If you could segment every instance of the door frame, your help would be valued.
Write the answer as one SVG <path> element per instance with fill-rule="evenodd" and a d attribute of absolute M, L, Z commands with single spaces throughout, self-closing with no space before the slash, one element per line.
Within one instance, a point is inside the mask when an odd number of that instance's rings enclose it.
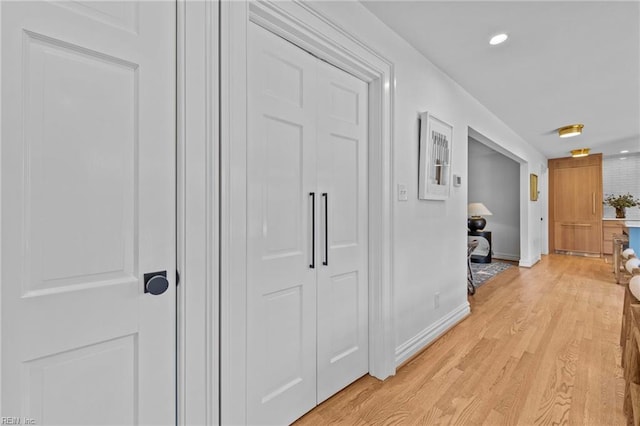
<path fill-rule="evenodd" d="M 293 0 L 273 2 L 245 1 L 220 2 L 220 170 L 219 222 L 220 226 L 220 377 L 220 417 L 223 424 L 246 424 L 246 299 L 247 295 L 246 216 L 247 83 L 247 31 L 249 22 L 255 23 L 368 83 L 369 139 L 368 167 L 369 239 L 368 249 L 369 291 L 369 373 L 380 380 L 395 374 L 395 343 L 393 323 L 392 262 L 393 251 L 392 200 L 392 134 L 394 71 L 392 63 L 307 4 Z"/>
<path fill-rule="evenodd" d="M 518 155 L 508 150 L 493 140 L 471 127 L 467 127 L 467 136 L 520 164 L 519 171 L 520 193 L 519 201 L 520 215 L 519 225 L 520 245 L 520 253 L 519 266 L 529 268 L 542 259 L 540 254 L 534 255 L 537 246 L 539 246 L 541 253 L 544 253 L 544 243 L 541 239 L 536 246 L 536 236 L 542 234 L 542 230 L 536 234 L 536 227 L 529 227 L 530 208 L 529 191 L 530 173 L 539 173 L 539 179 L 543 174 L 543 165 L 536 166 L 536 164 L 526 160 Z M 533 205 L 533 213 L 538 217 L 535 209 L 539 209 L 541 225 L 544 229 L 545 214 L 542 209 L 542 203 L 548 198 L 542 195 L 537 203 Z M 547 183 L 543 180 L 539 180 L 539 185 L 540 191 L 544 191 Z"/>
<path fill-rule="evenodd" d="M 177 408 L 176 425 L 212 425 L 220 423 L 219 382 L 219 217 L 219 71 L 219 16 L 220 0 L 177 0 L 176 51 L 176 173 L 177 269 L 181 275 L 177 291 L 177 319 L 176 402 Z"/>

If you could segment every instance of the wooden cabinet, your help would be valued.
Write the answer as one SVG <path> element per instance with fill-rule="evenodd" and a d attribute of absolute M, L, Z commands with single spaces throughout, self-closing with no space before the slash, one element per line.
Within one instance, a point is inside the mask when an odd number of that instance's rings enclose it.
<path fill-rule="evenodd" d="M 603 240 L 602 245 L 603 254 L 612 255 L 613 253 L 613 236 L 617 234 L 621 234 L 624 226 L 624 221 L 613 219 L 608 220 L 604 219 L 602 223 L 603 236 L 602 239 Z"/>
<path fill-rule="evenodd" d="M 549 230 L 551 251 L 598 255 L 602 254 L 602 157 L 599 153 L 585 158 L 562 158 L 549 160 L 550 193 L 549 206 L 550 229 Z"/>
<path fill-rule="evenodd" d="M 600 254 L 601 237 L 599 224 L 593 223 L 556 222 L 555 227 L 555 239 L 556 241 L 555 250 L 572 252 Z"/>

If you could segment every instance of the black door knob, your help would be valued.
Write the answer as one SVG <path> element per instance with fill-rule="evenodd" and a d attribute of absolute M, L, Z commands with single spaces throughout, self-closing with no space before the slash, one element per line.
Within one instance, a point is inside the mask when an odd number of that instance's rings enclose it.
<path fill-rule="evenodd" d="M 144 274 L 144 292 L 149 293 L 153 295 L 159 295 L 165 292 L 169 288 L 169 283 L 166 277 L 166 271 L 161 271 L 157 272 L 149 273 Z"/>

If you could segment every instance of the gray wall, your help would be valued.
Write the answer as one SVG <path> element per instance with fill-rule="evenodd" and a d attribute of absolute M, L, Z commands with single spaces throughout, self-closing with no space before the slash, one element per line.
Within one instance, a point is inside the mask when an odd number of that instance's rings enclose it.
<path fill-rule="evenodd" d="M 511 260 L 520 260 L 520 164 L 469 137 L 468 146 L 468 159 L 469 175 L 468 202 L 482 202 L 494 215 L 486 217 L 487 223 L 485 230 L 492 231 L 492 237 L 494 257 Z"/>

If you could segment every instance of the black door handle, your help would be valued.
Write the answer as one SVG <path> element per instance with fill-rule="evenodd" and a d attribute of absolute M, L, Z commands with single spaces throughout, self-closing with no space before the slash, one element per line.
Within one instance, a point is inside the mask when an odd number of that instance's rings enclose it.
<path fill-rule="evenodd" d="M 312 237 L 311 250 L 311 263 L 308 268 L 315 268 L 315 191 L 308 194 L 311 198 L 312 205 L 311 210 L 312 210 L 311 233 Z"/>
<path fill-rule="evenodd" d="M 328 265 L 328 194 L 326 193 L 321 193 L 325 200 L 324 203 L 325 225 L 324 230 L 325 242 L 324 249 L 325 249 L 323 265 Z"/>
<path fill-rule="evenodd" d="M 166 277 L 166 271 L 158 271 L 160 272 L 144 273 L 144 293 L 149 293 L 153 295 L 159 295 L 164 293 L 169 287 L 169 283 Z"/>

